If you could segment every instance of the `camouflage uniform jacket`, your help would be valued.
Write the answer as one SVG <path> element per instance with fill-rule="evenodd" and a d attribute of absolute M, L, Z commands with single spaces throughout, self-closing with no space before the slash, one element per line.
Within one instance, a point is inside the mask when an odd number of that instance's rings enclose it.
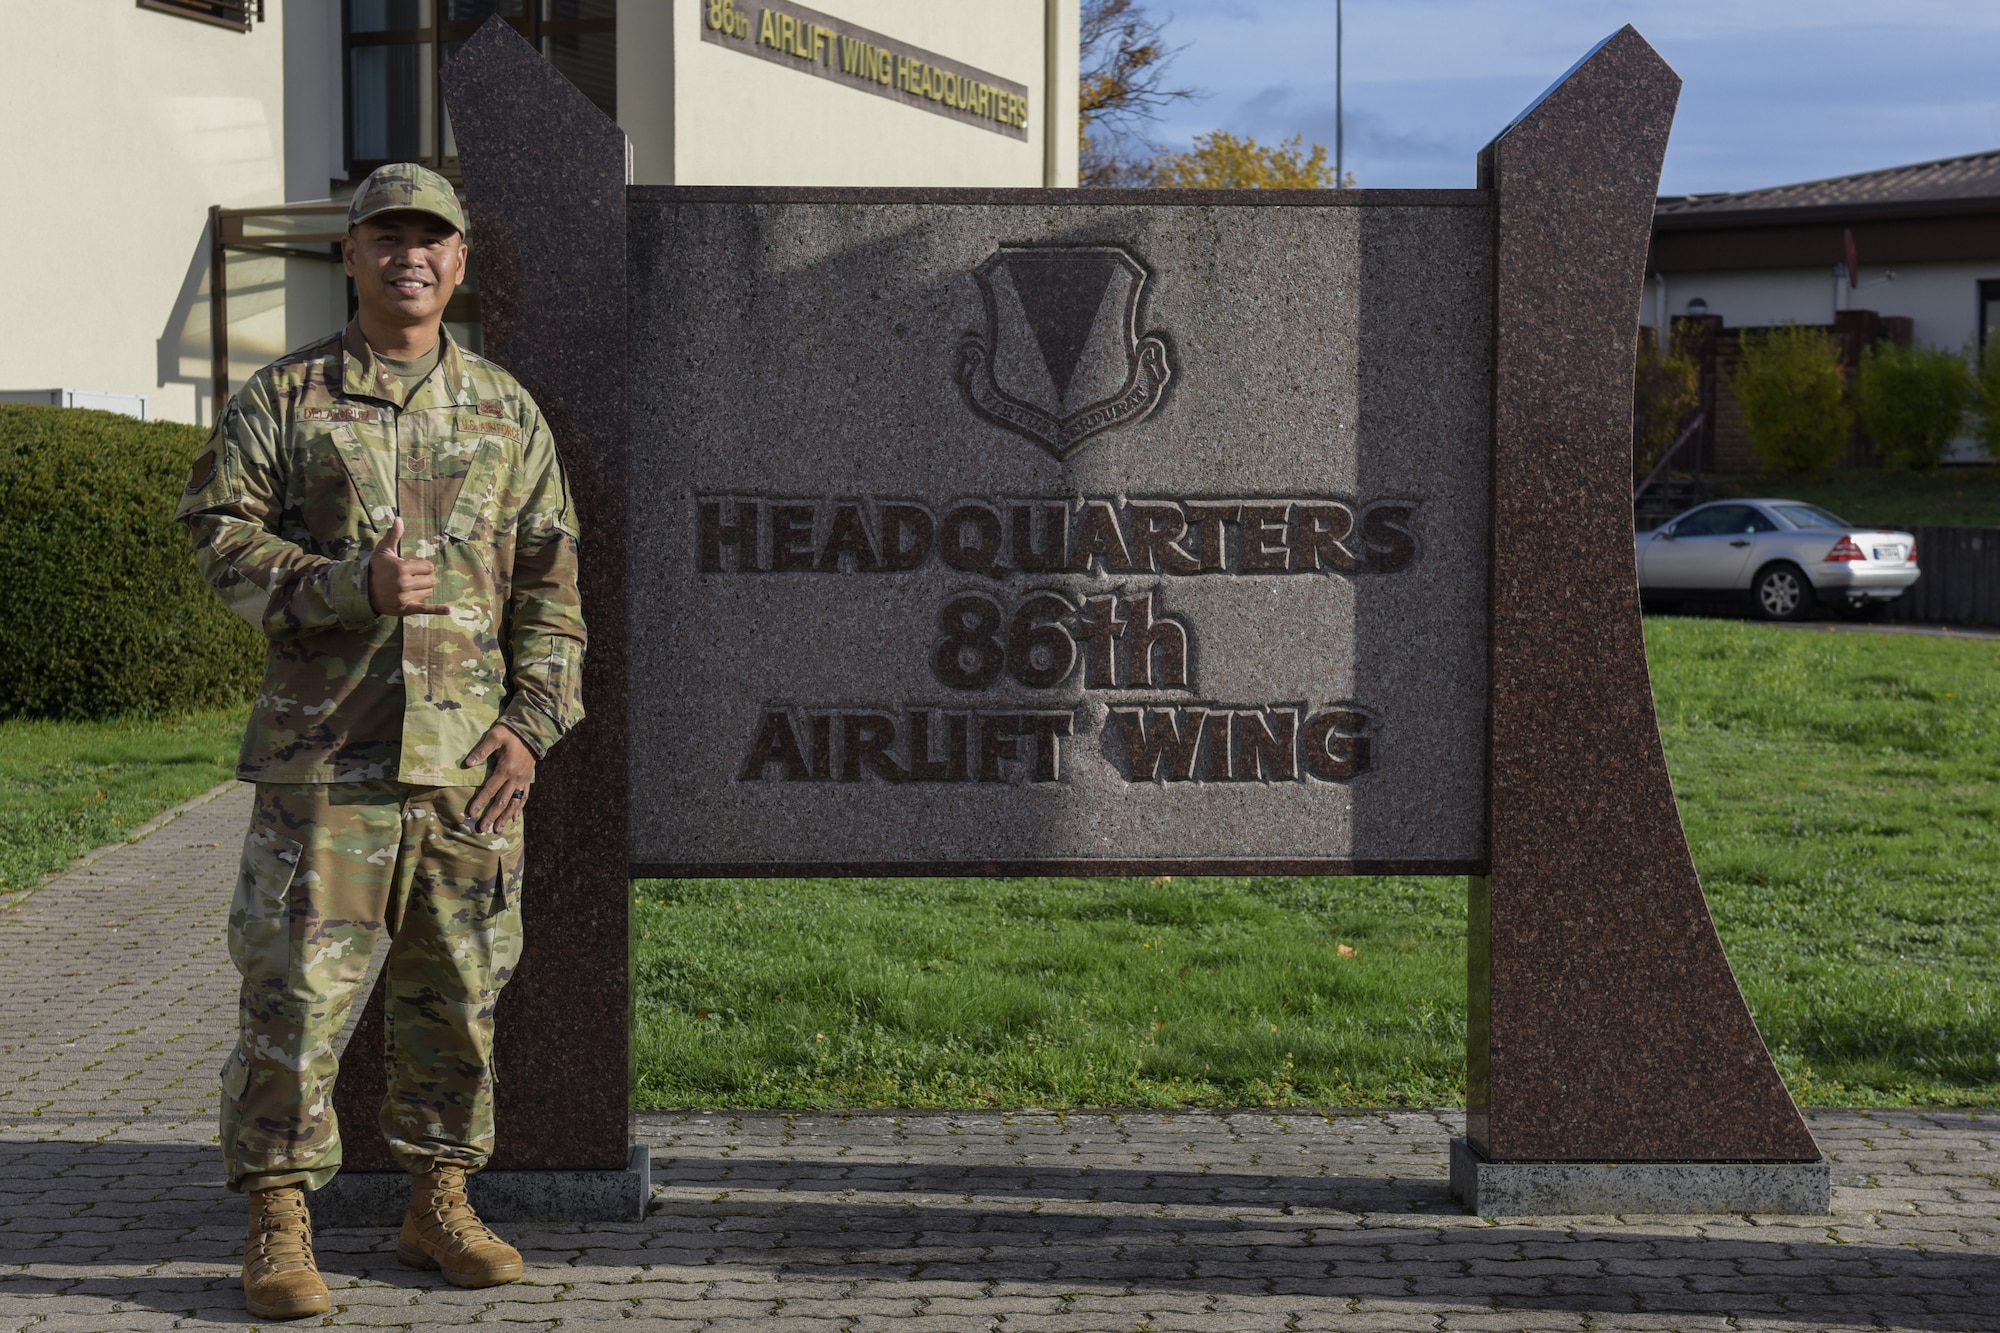
<path fill-rule="evenodd" d="M 585 637 L 577 586 L 577 528 L 550 429 L 530 396 L 507 372 L 446 340 L 437 368 L 408 396 L 351 324 L 342 334 L 295 352 L 258 372 L 229 404 L 193 470 L 177 513 L 191 528 L 198 567 L 225 603 L 268 638 L 266 668 L 239 759 L 238 777 L 254 782 L 307 783 L 397 780 L 415 785 L 474 786 L 485 774 L 461 762 L 495 721 L 505 722 L 540 756 L 581 718 L 580 673 Z M 451 615 L 379 616 L 369 604 L 366 576 L 372 550 L 399 512 L 406 525 L 400 554 L 436 562 L 436 601 L 452 607 Z"/>

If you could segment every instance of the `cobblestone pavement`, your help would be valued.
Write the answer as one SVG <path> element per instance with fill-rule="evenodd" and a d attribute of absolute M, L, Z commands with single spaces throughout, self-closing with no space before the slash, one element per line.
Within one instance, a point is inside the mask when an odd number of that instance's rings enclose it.
<path fill-rule="evenodd" d="M 464 1292 L 394 1263 L 392 1236 L 380 1230 L 325 1231 L 317 1239 L 340 1327 L 433 1328 L 472 1323 L 544 1328 L 610 1321 L 674 1330 L 1202 1330 L 1802 1330 L 1882 1328 L 2000 1333 L 2000 1112 L 1818 1111 L 1810 1118 L 1836 1169 L 1833 1218 L 1470 1218 L 1447 1198 L 1445 1144 L 1459 1124 L 1449 1112 L 642 1114 L 637 1125 L 660 1183 L 646 1222 L 504 1228 L 529 1259 L 528 1280 L 506 1288 Z M 232 977 L 212 960 L 243 810 L 217 800 L 35 895 L 0 923 L 0 1330 L 135 1330 L 248 1326 L 236 1282 L 243 1207 L 220 1188 L 209 1083 L 228 1037 Z M 119 927 L 86 930 L 85 899 Z"/>
<path fill-rule="evenodd" d="M 217 1072 L 234 1038 L 235 974 L 224 945 L 228 900 L 251 807 L 252 787 L 234 784 L 210 792 L 148 835 L 100 854 L 0 913 L 0 1125 L 44 1117 L 137 1119 L 154 1116 L 188 1119 L 212 1117 L 217 1109 Z"/>

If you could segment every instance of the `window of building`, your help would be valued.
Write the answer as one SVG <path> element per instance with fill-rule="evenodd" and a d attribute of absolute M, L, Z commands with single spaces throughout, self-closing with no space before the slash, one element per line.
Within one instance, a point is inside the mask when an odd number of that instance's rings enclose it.
<path fill-rule="evenodd" d="M 1983 280 L 1978 283 L 1979 299 L 1978 345 L 1982 353 L 1992 344 L 2000 344 L 2000 281 Z"/>
<path fill-rule="evenodd" d="M 615 0 L 344 0 L 347 158 L 350 178 L 357 179 L 387 161 L 418 161 L 454 175 L 456 152 L 442 98 L 439 72 L 462 42 L 490 17 L 498 14 L 539 49 L 609 117 L 616 114 Z"/>
<path fill-rule="evenodd" d="M 248 32 L 253 22 L 264 20 L 264 0 L 138 0 L 138 7 Z"/>

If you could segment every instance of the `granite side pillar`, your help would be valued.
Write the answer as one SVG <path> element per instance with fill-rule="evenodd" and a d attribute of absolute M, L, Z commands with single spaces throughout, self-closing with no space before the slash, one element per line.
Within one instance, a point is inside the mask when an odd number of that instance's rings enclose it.
<path fill-rule="evenodd" d="M 627 489 L 626 140 L 621 130 L 500 19 L 492 19 L 455 53 L 442 76 L 465 180 L 471 247 L 480 271 L 485 355 L 517 376 L 538 403 L 553 430 L 581 525 L 581 591 L 590 640 L 584 671 L 585 721 L 543 760 L 526 819 L 525 954 L 498 1005 L 497 1153 L 474 1199 L 490 1196 L 501 1213 L 544 1219 L 586 1220 L 643 1215 L 646 1182 L 629 1135 L 630 1023 L 625 542 Z M 394 1169 L 375 1126 L 382 1094 L 382 996 L 378 985 L 351 1040 L 334 1101 L 343 1125 L 346 1170 L 313 1203 L 324 1226 L 345 1210 L 361 1220 L 380 1212 L 380 1188 L 361 1174 Z"/>
<path fill-rule="evenodd" d="M 1659 741 L 1637 597 L 1629 494 L 1634 345 L 1655 190 L 1681 81 L 1630 26 L 1608 39 L 1484 150 L 1479 172 L 1496 205 L 1493 527 L 1489 826 L 1491 875 L 1471 881 L 1467 1173 L 1480 1162 L 1597 1164 L 1535 1194 L 1547 1212 L 1617 1202 L 1612 1163 L 1820 1163 L 1821 1155 L 1774 1067 L 1726 961 L 1689 854 Z M 1708 1174 L 1725 1188 L 1696 1190 L 1702 1209 L 1806 1193 L 1741 1184 L 1750 1177 Z M 1645 1196 L 1656 1204 L 1674 1193 L 1653 1184 Z"/>

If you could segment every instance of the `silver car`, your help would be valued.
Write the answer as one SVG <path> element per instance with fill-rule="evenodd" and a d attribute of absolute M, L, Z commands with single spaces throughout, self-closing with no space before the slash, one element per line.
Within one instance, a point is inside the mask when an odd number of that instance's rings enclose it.
<path fill-rule="evenodd" d="M 1863 613 L 1895 598 L 1919 578 L 1916 543 L 1911 533 L 1856 526 L 1812 504 L 1784 499 L 1722 500 L 1692 508 L 1656 530 L 1636 534 L 1636 552 L 1642 600 L 1649 604 L 1682 600 L 1748 600 L 1758 616 L 1773 620 L 1804 619 L 1818 603 Z"/>

